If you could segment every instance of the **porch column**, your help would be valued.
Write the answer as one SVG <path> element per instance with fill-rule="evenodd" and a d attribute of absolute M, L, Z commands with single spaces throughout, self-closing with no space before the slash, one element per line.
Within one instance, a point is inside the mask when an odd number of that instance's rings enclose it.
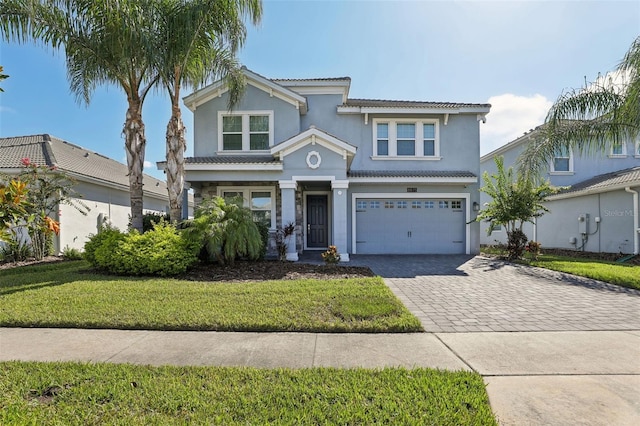
<path fill-rule="evenodd" d="M 349 262 L 349 254 L 347 250 L 347 220 L 348 216 L 347 203 L 347 191 L 349 184 L 349 180 L 336 180 L 332 182 L 333 203 L 332 201 L 333 233 L 332 237 L 333 245 L 336 246 L 342 262 Z"/>
<path fill-rule="evenodd" d="M 190 186 L 188 183 L 185 183 L 183 190 L 182 197 L 182 219 L 184 220 L 189 218 L 189 201 L 188 203 L 189 196 L 188 198 Z"/>
<path fill-rule="evenodd" d="M 279 185 L 281 190 L 281 213 L 282 225 L 283 227 L 290 223 L 296 223 L 296 216 L 295 193 L 298 184 L 294 181 L 279 181 Z M 294 230 L 287 243 L 287 249 L 286 260 L 293 261 L 298 261 L 298 254 L 296 248 L 297 237 L 296 236 L 296 231 Z"/>

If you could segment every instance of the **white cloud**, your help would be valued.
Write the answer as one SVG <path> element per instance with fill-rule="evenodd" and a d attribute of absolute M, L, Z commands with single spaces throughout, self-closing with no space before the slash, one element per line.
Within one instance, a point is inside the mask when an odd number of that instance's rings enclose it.
<path fill-rule="evenodd" d="M 149 161 L 145 160 L 144 163 L 144 167 L 145 169 L 154 168 L 155 166 L 155 164 Z"/>
<path fill-rule="evenodd" d="M 512 141 L 530 130 L 543 123 L 546 115 L 553 102 L 539 94 L 528 97 L 508 93 L 491 97 L 488 101 L 492 106 L 486 123 L 480 125 L 481 139 L 481 155 L 487 154 L 495 149 Z"/>

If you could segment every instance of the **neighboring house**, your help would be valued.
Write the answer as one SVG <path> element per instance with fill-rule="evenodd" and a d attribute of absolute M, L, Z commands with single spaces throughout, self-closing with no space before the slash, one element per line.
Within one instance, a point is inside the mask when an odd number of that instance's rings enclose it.
<path fill-rule="evenodd" d="M 287 259 L 295 261 L 302 250 L 325 250 L 330 244 L 337 247 L 343 261 L 349 261 L 349 254 L 474 253 L 479 252 L 479 224 L 474 223 L 474 207 L 479 208 L 479 124 L 490 110 L 490 104 L 349 99 L 350 78 L 288 79 L 268 79 L 244 68 L 247 84 L 243 97 L 232 110 L 228 109 L 228 88 L 222 80 L 186 96 L 184 103 L 194 114 L 194 157 L 186 159 L 186 180 L 194 190 L 196 203 L 204 197 L 243 197 L 255 218 L 267 221 L 272 230 L 289 223 L 296 223 L 296 233 L 288 247 Z"/>
<path fill-rule="evenodd" d="M 89 235 L 97 232 L 99 222 L 106 221 L 122 230 L 127 229 L 130 215 L 130 198 L 127 166 L 112 159 L 49 135 L 40 135 L 0 138 L 0 173 L 15 174 L 21 170 L 21 159 L 29 158 L 31 162 L 40 165 L 54 166 L 76 180 L 75 191 L 82 196 L 79 200 L 90 209 L 86 216 L 70 205 L 62 204 L 54 216 L 60 223 L 60 234 L 54 241 L 55 252 L 58 253 L 66 247 L 82 249 Z M 168 196 L 165 182 L 144 174 L 144 194 L 143 203 L 145 212 L 159 212 L 164 213 L 168 211 Z"/>
<path fill-rule="evenodd" d="M 551 211 L 537 219 L 535 224 L 526 224 L 523 230 L 528 237 L 541 243 L 543 247 L 614 253 L 639 253 L 638 191 L 640 191 L 640 139 L 609 147 L 606 153 L 587 155 L 575 155 L 571 152 L 559 152 L 551 162 L 545 176 L 555 186 L 570 187 L 560 193 L 549 197 L 545 205 Z M 515 140 L 481 157 L 481 169 L 491 174 L 496 172 L 494 160 L 495 156 L 503 156 L 505 167 L 517 166 L 517 159 L 528 143 L 532 142 L 542 131 L 539 127 Z M 481 223 L 481 244 L 505 243 L 507 239 L 503 228 L 487 236 L 488 222 Z M 481 201 L 483 205 L 491 199 L 485 193 L 481 193 Z"/>

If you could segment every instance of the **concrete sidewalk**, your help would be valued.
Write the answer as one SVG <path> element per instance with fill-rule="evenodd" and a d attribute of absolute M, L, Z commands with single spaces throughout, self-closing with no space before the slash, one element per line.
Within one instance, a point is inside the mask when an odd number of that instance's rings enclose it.
<path fill-rule="evenodd" d="M 452 370 L 475 370 L 484 376 L 493 410 L 502 425 L 539 425 L 562 424 L 601 425 L 640 425 L 640 331 L 470 333 L 360 334 L 263 333 L 185 332 L 64 329 L 34 329 L 0 328 L 0 360 L 112 362 L 159 365 L 197 365 L 307 368 L 311 367 L 378 368 L 389 366 L 428 367 Z"/>

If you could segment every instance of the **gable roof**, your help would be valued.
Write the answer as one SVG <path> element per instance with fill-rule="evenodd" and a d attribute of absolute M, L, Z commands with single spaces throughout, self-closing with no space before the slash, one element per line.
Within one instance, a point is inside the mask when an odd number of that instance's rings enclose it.
<path fill-rule="evenodd" d="M 127 191 L 129 190 L 128 170 L 127 166 L 110 158 L 47 134 L 0 138 L 0 171 L 11 172 L 22 168 L 22 158 L 29 158 L 32 163 L 51 167 L 55 166 L 78 180 L 92 181 L 96 180 L 107 185 L 115 186 Z M 151 195 L 164 199 L 168 198 L 166 183 L 149 175 L 144 174 L 144 191 L 146 195 Z"/>
<path fill-rule="evenodd" d="M 480 157 L 480 162 L 483 163 L 488 160 L 492 160 L 495 156 L 500 155 L 508 151 L 521 145 L 525 142 L 527 142 L 534 138 L 538 136 L 542 130 L 544 125 L 539 125 L 520 136 L 514 140 L 507 143 L 508 144 L 503 145 L 484 155 Z"/>
<path fill-rule="evenodd" d="M 324 131 L 319 129 L 312 125 L 309 129 L 298 134 L 276 145 L 271 148 L 271 154 L 275 156 L 279 154 L 281 158 L 303 147 L 310 143 L 317 143 L 334 152 L 345 157 L 352 157 L 358 148 Z"/>
<path fill-rule="evenodd" d="M 243 66 L 242 71 L 246 78 L 247 83 L 274 96 L 291 104 L 300 110 L 302 114 L 306 114 L 307 108 L 307 103 L 306 98 L 295 92 L 261 75 L 249 70 Z M 228 86 L 225 80 L 221 79 L 201 89 L 197 90 L 191 94 L 183 98 L 183 102 L 191 111 L 195 111 L 197 107 L 207 102 L 212 99 L 220 96 L 228 91 Z"/>
<path fill-rule="evenodd" d="M 575 197 L 592 194 L 606 192 L 623 189 L 627 187 L 635 187 L 640 186 L 640 167 L 634 167 L 609 173 L 602 174 L 572 185 L 569 189 L 565 190 L 558 194 L 549 196 L 547 200 L 552 200 Z"/>

